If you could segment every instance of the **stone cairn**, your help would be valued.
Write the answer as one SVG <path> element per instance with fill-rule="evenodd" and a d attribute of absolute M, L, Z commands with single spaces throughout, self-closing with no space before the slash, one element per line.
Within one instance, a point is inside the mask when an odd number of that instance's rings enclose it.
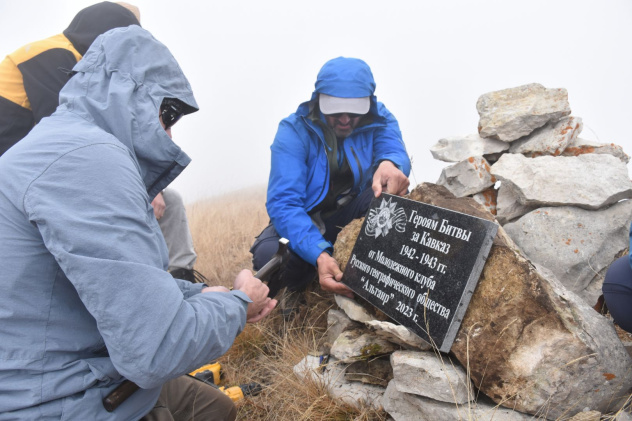
<path fill-rule="evenodd" d="M 410 199 L 496 221 L 501 225 L 450 353 L 444 355 L 367 304 L 336 295 L 337 308 L 329 311 L 325 354 L 330 355 L 326 365 L 322 357 L 308 356 L 293 368 L 297 375 L 324 384 L 333 395 L 350 404 L 384 408 L 394 420 L 588 420 L 600 420 L 602 415 L 618 412 L 632 392 L 632 360 L 611 322 L 594 309 L 608 265 L 628 250 L 628 233 L 632 217 L 632 188 L 626 165 L 629 159 L 620 146 L 579 139 L 583 121 L 571 115 L 566 89 L 547 89 L 537 83 L 482 95 L 476 104 L 480 118 L 478 134 L 442 139 L 430 149 L 436 159 L 456 163 L 445 168 L 436 184 L 422 183 L 409 194 Z M 357 219 L 340 232 L 334 255 L 339 262 L 347 262 L 363 221 Z M 619 411 L 617 420 L 632 420 L 627 412 Z"/>

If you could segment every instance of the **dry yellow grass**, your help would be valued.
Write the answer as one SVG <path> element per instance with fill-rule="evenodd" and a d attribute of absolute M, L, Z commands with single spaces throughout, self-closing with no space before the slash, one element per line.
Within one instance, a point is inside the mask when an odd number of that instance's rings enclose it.
<path fill-rule="evenodd" d="M 268 217 L 265 208 L 265 188 L 252 188 L 227 195 L 194 203 L 187 208 L 189 223 L 198 257 L 195 268 L 208 278 L 212 285 L 219 285 L 232 286 L 233 279 L 241 269 L 252 267 L 249 249 L 255 238 L 268 223 Z"/>
<path fill-rule="evenodd" d="M 307 304 L 293 324 L 285 325 L 277 309 L 261 323 L 250 325 L 239 335 L 229 352 L 220 359 L 225 375 L 224 385 L 230 386 L 258 381 L 265 388 L 257 397 L 248 397 L 237 404 L 239 410 L 238 420 L 355 420 L 359 421 L 386 420 L 386 413 L 369 409 L 359 410 L 348 406 L 328 396 L 322 385 L 300 379 L 293 374 L 293 367 L 310 352 L 320 350 L 326 330 L 326 314 L 334 303 L 332 297 L 315 287 L 307 294 Z M 188 217 L 198 257 L 196 268 L 206 276 L 212 285 L 231 286 L 234 278 L 241 269 L 251 268 L 251 256 L 249 249 L 255 237 L 269 223 L 265 207 L 265 189 L 261 187 L 241 191 L 196 203 L 188 207 Z M 602 420 L 617 420 L 620 414 L 602 415 Z M 466 407 L 463 419 L 471 420 L 475 418 Z M 533 419 L 542 419 L 541 415 Z"/>
<path fill-rule="evenodd" d="M 290 325 L 285 325 L 277 309 L 261 323 L 250 325 L 239 335 L 230 351 L 220 359 L 225 376 L 224 385 L 230 386 L 253 382 L 264 384 L 264 390 L 259 396 L 246 398 L 238 403 L 238 420 L 350 420 L 365 421 L 386 419 L 386 413 L 369 409 L 357 410 L 329 397 L 322 386 L 299 379 L 293 373 L 293 367 L 311 351 L 318 351 L 326 330 L 326 313 L 333 304 L 332 296 L 321 293 L 317 287 L 307 295 L 307 304 L 295 321 Z M 206 276 L 212 285 L 231 286 L 234 278 L 241 269 L 251 268 L 251 256 L 249 249 L 255 238 L 268 223 L 268 217 L 265 208 L 265 189 L 261 187 L 241 191 L 192 204 L 187 210 L 190 225 L 198 258 L 195 268 Z"/>

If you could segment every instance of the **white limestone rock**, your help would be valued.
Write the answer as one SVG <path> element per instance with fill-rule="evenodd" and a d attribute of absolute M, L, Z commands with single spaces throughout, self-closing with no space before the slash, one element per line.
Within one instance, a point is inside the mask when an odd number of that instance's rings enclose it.
<path fill-rule="evenodd" d="M 534 158 L 527 158 L 520 154 L 510 154 L 506 153 L 491 168 L 491 174 L 501 181 L 501 190 L 505 187 L 510 187 L 521 205 L 542 207 L 543 206 L 575 206 L 587 209 L 599 209 L 628 198 L 632 198 L 632 182 L 629 177 L 627 167 L 622 161 L 610 155 L 587 154 L 574 157 L 559 157 L 545 156 Z"/>
<path fill-rule="evenodd" d="M 337 380 L 329 385 L 328 390 L 331 396 L 342 401 L 347 404 L 359 410 L 366 406 L 378 410 L 382 409 L 382 399 L 385 389 L 381 387 L 364 383 L 346 381 L 344 375 L 336 376 Z"/>
<path fill-rule="evenodd" d="M 395 345 L 379 337 L 375 334 L 356 329 L 344 332 L 336 339 L 331 348 L 330 354 L 342 362 L 352 362 L 362 358 L 368 358 L 391 353 L 399 348 Z"/>
<path fill-rule="evenodd" d="M 601 415 L 602 415 L 599 411 L 589 410 L 587 411 L 583 411 L 576 414 L 572 417 L 567 420 L 569 421 L 600 421 L 601 419 Z"/>
<path fill-rule="evenodd" d="M 496 209 L 496 220 L 502 225 L 523 215 L 537 208 L 537 205 L 525 205 L 521 203 L 519 193 L 513 184 L 508 182 L 502 182 L 497 194 Z"/>
<path fill-rule="evenodd" d="M 556 121 L 563 117 L 570 115 L 571 111 L 568 101 L 568 95 L 566 89 L 547 89 L 542 85 L 535 83 L 488 93 L 479 97 L 476 107 L 480 117 L 479 124 L 479 135 L 485 138 L 492 137 L 506 142 L 510 142 L 527 135 L 551 121 Z"/>
<path fill-rule="evenodd" d="M 320 369 L 320 357 L 317 356 L 307 355 L 297 364 L 293 367 L 293 371 L 296 376 L 303 380 L 309 379 L 316 382 L 324 382 L 325 380 Z"/>
<path fill-rule="evenodd" d="M 327 324 L 326 343 L 333 344 L 340 334 L 345 331 L 360 327 L 360 324 L 350 319 L 343 311 L 335 309 L 330 309 L 327 316 Z"/>
<path fill-rule="evenodd" d="M 494 185 L 495 179 L 490 172 L 490 166 L 486 159 L 481 156 L 469 158 L 456 164 L 449 166 L 443 169 L 440 177 L 436 184 L 444 186 L 457 197 L 463 197 L 475 194 L 483 191 Z"/>
<path fill-rule="evenodd" d="M 473 387 L 464 370 L 457 361 L 455 365 L 447 356 L 440 359 L 434 352 L 397 351 L 391 354 L 391 364 L 393 368 L 393 374 L 399 391 L 422 396 L 444 402 L 462 404 L 473 400 L 475 392 Z"/>
<path fill-rule="evenodd" d="M 542 127 L 537 129 L 529 135 L 512 142 L 509 151 L 511 153 L 520 153 L 526 156 L 536 156 L 547 155 L 558 156 L 576 139 L 583 128 L 582 118 L 570 116 L 561 119 L 556 122 L 551 122 Z"/>
<path fill-rule="evenodd" d="M 430 149 L 434 158 L 445 162 L 459 162 L 475 156 L 480 156 L 499 153 L 508 150 L 510 146 L 508 143 L 494 139 L 484 138 L 476 134 L 469 134 L 471 135 L 450 137 L 441 139 L 434 145 Z"/>
<path fill-rule="evenodd" d="M 294 373 L 300 378 L 306 381 L 312 381 L 326 388 L 329 394 L 334 398 L 338 399 L 351 406 L 358 409 L 369 407 L 378 410 L 382 408 L 382 396 L 385 390 L 384 388 L 377 386 L 363 383 L 346 381 L 344 374 L 347 366 L 346 364 L 342 364 L 334 358 L 331 358 L 329 363 L 324 368 L 319 366 L 319 357 L 307 356 L 294 367 Z"/>
<path fill-rule="evenodd" d="M 413 333 L 407 328 L 404 326 L 385 321 L 373 320 L 365 323 L 365 324 L 375 330 L 376 335 L 388 341 L 401 346 L 407 349 L 424 350 L 428 350 L 433 349 L 431 345 Z"/>
<path fill-rule="evenodd" d="M 375 319 L 367 311 L 364 307 L 354 300 L 344 296 L 335 294 L 334 297 L 337 304 L 340 309 L 344 311 L 347 316 L 352 320 L 363 323 Z"/>
<path fill-rule="evenodd" d="M 479 193 L 473 195 L 472 198 L 482 205 L 493 215 L 497 215 L 497 201 L 498 191 L 493 188 L 489 188 Z"/>
<path fill-rule="evenodd" d="M 504 226 L 505 230 L 531 261 L 548 268 L 565 287 L 579 295 L 591 306 L 595 304 L 600 293 L 600 287 L 590 288 L 596 274 L 611 264 L 617 255 L 629 246 L 629 231 L 632 220 L 632 200 L 626 200 L 599 211 L 582 209 L 575 207 L 545 207 L 539 208 Z"/>
<path fill-rule="evenodd" d="M 608 154 L 614 156 L 627 164 L 631 158 L 624 151 L 622 147 L 613 143 L 601 143 L 596 141 L 577 138 L 569 144 L 562 154 L 562 156 L 576 156 L 589 153 L 602 154 Z"/>
<path fill-rule="evenodd" d="M 632 415 L 630 412 L 626 411 L 620 411 L 617 415 L 615 419 L 615 420 L 620 421 L 632 421 Z"/>
<path fill-rule="evenodd" d="M 382 404 L 384 408 L 395 421 L 450 421 L 454 420 L 501 421 L 522 421 L 533 420 L 532 416 L 496 406 L 482 401 L 461 405 L 436 401 L 428 398 L 401 392 L 397 388 L 397 380 L 391 380 L 382 398 Z"/>

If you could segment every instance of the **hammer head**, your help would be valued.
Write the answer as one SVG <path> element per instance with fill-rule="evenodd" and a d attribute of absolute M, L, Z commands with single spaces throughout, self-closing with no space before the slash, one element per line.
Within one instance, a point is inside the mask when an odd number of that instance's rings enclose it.
<path fill-rule="evenodd" d="M 279 246 L 277 251 L 272 257 L 254 276 L 264 282 L 270 281 L 271 276 L 275 273 L 286 263 L 289 258 L 290 251 L 288 246 L 290 241 L 284 238 L 279 238 Z"/>
<path fill-rule="evenodd" d="M 281 267 L 285 262 L 289 254 L 289 240 L 285 238 L 279 238 L 279 246 L 277 251 L 274 256 L 280 256 L 281 260 L 282 258 Z"/>

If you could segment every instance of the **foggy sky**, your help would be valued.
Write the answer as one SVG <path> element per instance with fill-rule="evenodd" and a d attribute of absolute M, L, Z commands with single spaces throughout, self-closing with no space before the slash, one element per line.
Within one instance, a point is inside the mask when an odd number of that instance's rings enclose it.
<path fill-rule="evenodd" d="M 201 111 L 182 119 L 173 129 L 174 139 L 194 160 L 173 185 L 189 202 L 254 185 L 266 186 L 270 159 L 269 148 L 280 120 L 296 110 L 298 104 L 310 98 L 318 70 L 327 60 L 340 56 L 363 58 L 371 67 L 377 84 L 376 95 L 397 118 L 414 165 L 410 183 L 436 182 L 445 163 L 433 159 L 428 149 L 441 138 L 477 132 L 478 119 L 475 104 L 481 93 L 537 82 L 548 88 L 567 88 L 573 115 L 583 118 L 584 129 L 579 137 L 622 145 L 627 153 L 632 154 L 632 140 L 628 123 L 632 113 L 632 3 L 628 0 L 435 1 L 409 0 L 387 2 L 371 0 L 281 1 L 197 1 L 129 0 L 141 8 L 141 24 L 172 51 L 191 83 Z M 0 0 L 0 56 L 4 57 L 25 43 L 61 33 L 80 9 L 96 1 Z"/>

